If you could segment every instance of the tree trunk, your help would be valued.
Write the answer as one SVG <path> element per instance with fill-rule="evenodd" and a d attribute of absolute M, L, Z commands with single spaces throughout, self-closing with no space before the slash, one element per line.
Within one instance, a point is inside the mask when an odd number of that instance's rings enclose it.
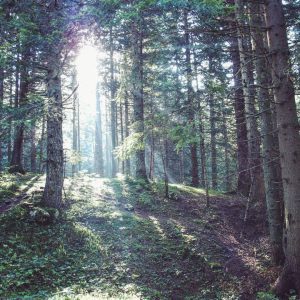
<path fill-rule="evenodd" d="M 246 124 L 247 128 L 248 148 L 249 153 L 248 160 L 249 161 L 248 166 L 250 173 L 251 181 L 253 185 L 251 196 L 252 200 L 258 201 L 263 203 L 264 197 L 264 190 L 260 156 L 259 133 L 257 128 L 255 102 L 255 95 L 253 95 L 252 80 L 253 75 L 251 73 L 252 71 L 250 67 L 251 63 L 250 57 L 248 53 L 251 51 L 248 46 L 245 36 L 245 30 L 243 0 L 235 0 L 236 8 L 235 12 L 236 14 L 238 37 L 238 45 L 240 56 L 243 91 L 245 102 Z"/>
<path fill-rule="evenodd" d="M 210 117 L 209 116 L 210 130 L 210 145 L 211 167 L 211 177 L 212 189 L 217 189 L 217 177 L 218 173 L 217 166 L 217 155 L 216 126 L 217 119 L 216 117 L 216 113 L 215 100 L 213 96 L 213 92 L 209 87 L 211 83 L 212 82 L 209 82 L 208 89 L 209 94 L 208 97 L 208 102 Z M 212 76 L 213 66 L 212 58 L 209 54 L 208 61 L 208 68 L 209 76 Z"/>
<path fill-rule="evenodd" d="M 4 99 L 4 72 L 3 68 L 0 67 L 0 121 L 1 119 L 2 110 Z M 0 140 L 0 173 L 3 169 L 3 160 L 2 145 L 1 138 Z"/>
<path fill-rule="evenodd" d="M 49 101 L 47 119 L 47 160 L 46 183 L 44 191 L 43 200 L 44 204 L 51 207 L 60 208 L 62 205 L 63 172 L 63 162 L 64 158 L 63 153 L 62 120 L 63 116 L 62 107 L 61 79 L 60 52 L 56 48 L 50 55 L 49 60 L 47 80 L 47 85 Z"/>
<path fill-rule="evenodd" d="M 23 165 L 23 154 L 24 132 L 25 126 L 23 117 L 24 119 L 23 113 L 21 117 L 17 126 L 16 126 L 13 145 L 12 158 L 10 164 L 9 172 L 14 173 L 16 172 L 24 174 L 25 172 Z M 16 108 L 22 109 L 24 105 L 25 105 L 27 101 L 27 97 L 29 90 L 29 77 L 28 73 L 29 71 L 28 67 L 29 55 L 29 51 L 28 46 L 24 45 L 25 49 L 23 50 L 21 67 L 20 76 L 20 90 L 18 96 L 16 96 L 15 102 Z M 18 88 L 16 86 L 16 91 Z"/>
<path fill-rule="evenodd" d="M 44 172 L 44 150 L 45 132 L 45 126 L 46 120 L 44 112 L 43 113 L 42 124 L 42 128 L 40 141 L 39 154 L 39 172 L 42 173 Z"/>
<path fill-rule="evenodd" d="M 123 144 L 124 140 L 124 128 L 123 111 L 123 103 L 120 103 L 119 107 L 120 117 L 120 132 L 121 144 Z M 126 161 L 122 160 L 121 165 L 121 170 L 122 174 L 125 174 L 125 162 Z"/>
<path fill-rule="evenodd" d="M 7 161 L 9 162 L 11 161 L 12 153 L 12 118 L 10 117 L 8 121 L 9 123 L 8 128 L 8 132 L 7 149 Z M 10 78 L 10 82 L 9 97 L 9 102 L 10 108 L 13 108 L 13 80 L 14 79 Z"/>
<path fill-rule="evenodd" d="M 77 138 L 77 152 L 79 156 L 78 169 L 78 171 L 81 171 L 81 134 L 80 117 L 80 102 L 78 98 L 77 105 L 77 133 L 78 137 Z"/>
<path fill-rule="evenodd" d="M 188 11 L 185 9 L 183 13 L 184 30 L 185 50 L 185 62 L 186 66 L 187 86 L 187 104 L 188 110 L 187 112 L 188 122 L 191 127 L 192 132 L 195 132 L 196 128 L 195 127 L 194 99 L 193 95 L 192 78 L 191 54 L 191 48 L 189 28 L 188 17 Z M 191 142 L 189 146 L 191 155 L 191 172 L 192 182 L 191 182 L 193 186 L 199 186 L 198 162 L 197 153 L 197 142 Z"/>
<path fill-rule="evenodd" d="M 37 149 L 36 148 L 36 122 L 34 121 L 31 122 L 30 135 L 30 168 L 31 172 L 35 173 L 37 171 L 36 164 Z"/>
<path fill-rule="evenodd" d="M 115 85 L 114 64 L 114 50 L 113 39 L 112 26 L 110 26 L 109 34 L 110 50 L 110 103 L 111 119 L 110 117 L 111 123 L 111 141 L 112 149 L 111 153 L 112 171 L 112 177 L 115 177 L 117 172 L 117 168 L 116 161 L 114 153 L 114 151 L 117 145 L 117 141 L 116 140 L 117 136 L 116 125 L 117 117 L 115 93 Z"/>
<path fill-rule="evenodd" d="M 239 53 L 238 45 L 238 41 L 236 37 L 232 37 L 231 42 L 231 57 L 233 65 L 234 85 L 234 105 L 236 125 L 237 145 L 237 169 L 238 173 L 237 184 L 237 192 L 245 196 L 248 196 L 250 189 L 250 173 L 248 169 L 248 149 L 247 132 L 245 112 L 245 105 L 243 92 L 242 85 L 241 69 Z"/>
<path fill-rule="evenodd" d="M 145 161 L 144 130 L 144 108 L 143 85 L 143 36 L 142 32 L 141 15 L 137 23 L 133 23 L 132 28 L 132 39 L 133 55 L 132 59 L 133 63 L 132 69 L 133 85 L 134 116 L 134 124 L 135 132 L 138 136 L 139 141 L 141 149 L 136 150 L 136 177 L 143 179 L 147 181 L 147 177 Z"/>
<path fill-rule="evenodd" d="M 95 173 L 99 174 L 100 176 L 104 176 L 104 170 L 103 155 L 102 134 L 102 129 L 101 112 L 100 91 L 100 85 L 101 84 L 97 83 L 96 94 L 96 111 L 95 132 L 95 142 L 94 161 Z"/>
<path fill-rule="evenodd" d="M 75 158 L 72 162 L 72 176 L 74 176 L 77 171 L 78 161 L 77 163 L 78 149 L 78 141 L 77 122 L 77 101 L 79 101 L 78 96 L 76 92 L 77 86 L 77 78 L 76 70 L 73 70 L 72 79 L 73 104 L 72 113 L 73 114 L 72 119 L 72 154 Z"/>
<path fill-rule="evenodd" d="M 222 109 L 226 107 L 224 101 L 223 97 L 221 100 L 222 110 L 222 131 L 224 142 L 224 154 L 225 176 L 225 190 L 227 191 L 231 191 L 231 185 L 230 166 L 230 161 L 229 144 L 228 131 L 226 122 L 227 116 L 227 115 L 224 109 Z"/>
<path fill-rule="evenodd" d="M 125 137 L 126 139 L 129 135 L 129 107 L 128 98 L 128 94 L 129 93 L 125 92 L 125 104 L 124 102 L 125 108 Z M 130 158 L 127 158 L 125 162 L 125 171 L 126 175 L 130 175 Z"/>
<path fill-rule="evenodd" d="M 153 180 L 154 178 L 154 170 L 155 154 L 155 146 L 154 133 L 152 128 L 151 135 L 151 139 L 150 150 L 150 154 L 149 171 L 149 176 L 150 180 Z"/>
<path fill-rule="evenodd" d="M 286 28 L 282 4 L 280 0 L 268 0 L 266 4 L 266 17 L 268 32 L 268 40 L 270 51 L 270 58 L 272 65 L 272 75 L 277 116 L 278 132 L 283 184 L 285 213 L 284 228 L 284 235 L 283 244 L 286 258 L 284 267 L 275 287 L 278 294 L 283 294 L 291 288 L 296 289 L 298 297 L 300 296 L 300 144 L 299 125 L 295 101 L 295 93 L 293 83 L 290 78 L 289 53 Z"/>
<path fill-rule="evenodd" d="M 273 261 L 277 264 L 281 264 L 284 260 L 284 256 L 282 244 L 282 238 L 283 230 L 282 226 L 283 222 L 283 217 L 282 204 L 283 200 L 280 170 L 278 167 L 278 156 L 275 137 L 273 131 L 273 124 L 271 106 L 271 97 L 268 89 L 270 73 L 266 58 L 267 50 L 265 46 L 265 39 L 262 31 L 265 26 L 261 16 L 262 11 L 260 6 L 257 2 L 250 3 L 251 29 L 251 33 L 253 46 L 255 57 L 256 81 L 258 86 L 258 101 L 260 110 L 263 150 L 263 163 L 264 179 L 269 227 L 271 242 Z"/>

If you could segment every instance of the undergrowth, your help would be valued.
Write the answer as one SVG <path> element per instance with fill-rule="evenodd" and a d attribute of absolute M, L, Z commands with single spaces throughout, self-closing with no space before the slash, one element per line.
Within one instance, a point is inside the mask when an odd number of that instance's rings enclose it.
<path fill-rule="evenodd" d="M 226 256 L 224 249 L 210 240 L 209 231 L 215 226 L 216 216 L 212 210 L 203 212 L 202 221 L 190 212 L 179 213 L 174 201 L 163 198 L 159 184 L 151 184 L 126 178 L 112 179 L 97 179 L 86 176 L 66 180 L 65 188 L 68 206 L 55 223 L 45 226 L 38 225 L 29 218 L 27 209 L 19 206 L 0 216 L 0 272 L 1 276 L 0 289 L 0 298 L 9 299 L 222 299 L 237 299 L 237 292 L 235 288 L 235 279 L 224 273 L 222 263 Z M 180 188 L 174 186 L 174 190 L 179 196 L 188 195 L 189 189 L 182 193 Z"/>

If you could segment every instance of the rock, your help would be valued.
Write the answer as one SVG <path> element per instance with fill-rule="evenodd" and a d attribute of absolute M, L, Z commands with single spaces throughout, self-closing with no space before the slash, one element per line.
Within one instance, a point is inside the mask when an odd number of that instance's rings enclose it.
<path fill-rule="evenodd" d="M 32 220 L 41 225 L 47 225 L 51 223 L 51 217 L 49 213 L 44 209 L 37 207 L 35 207 L 34 210 L 30 211 L 29 213 Z"/>
<path fill-rule="evenodd" d="M 33 210 L 32 210 L 29 212 L 31 220 L 41 225 L 48 225 L 54 222 L 58 219 L 59 215 L 59 211 L 57 209 L 53 208 L 46 208 L 48 209 L 38 207 L 34 207 Z"/>

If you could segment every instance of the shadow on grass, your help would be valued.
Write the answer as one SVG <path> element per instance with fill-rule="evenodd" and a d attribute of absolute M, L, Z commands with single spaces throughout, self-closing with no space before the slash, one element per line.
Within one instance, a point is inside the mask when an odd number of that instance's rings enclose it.
<path fill-rule="evenodd" d="M 9 210 L 23 200 L 27 193 L 34 185 L 41 176 L 41 175 L 28 174 L 26 175 L 9 175 L 7 180 L 2 180 L 0 187 L 0 214 L 5 212 Z M 22 186 L 24 183 L 25 187 L 23 189 Z"/>
<path fill-rule="evenodd" d="M 0 250 L 0 261 L 1 275 L 0 298 L 27 297 L 31 299 L 84 299 L 84 295 L 94 295 L 95 299 L 104 299 L 112 297 L 116 299 L 165 299 L 220 299 L 224 293 L 222 284 L 224 277 L 219 258 L 224 255 L 223 250 L 198 231 L 187 229 L 189 224 L 172 212 L 168 203 L 159 203 L 150 190 L 144 190 L 142 184 L 123 180 L 99 181 L 93 183 L 94 189 L 90 188 L 91 181 L 83 182 L 77 190 L 79 195 L 60 222 L 50 226 L 42 227 L 30 222 L 23 208 L 16 208 L 0 219 L 0 242 L 3 246 Z M 139 208 L 140 214 L 126 209 L 127 202 Z M 102 197 L 98 192 L 101 188 L 106 197 Z M 193 218 L 187 211 L 185 218 Z M 152 197 L 153 203 L 147 202 Z"/>

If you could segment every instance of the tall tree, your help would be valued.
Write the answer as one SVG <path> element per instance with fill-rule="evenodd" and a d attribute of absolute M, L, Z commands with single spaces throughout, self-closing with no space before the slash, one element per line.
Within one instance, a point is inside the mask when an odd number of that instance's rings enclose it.
<path fill-rule="evenodd" d="M 50 1 L 47 21 L 50 22 L 50 28 L 43 24 L 43 29 L 46 31 L 45 34 L 51 34 L 46 50 L 47 56 L 47 77 L 46 81 L 47 85 L 48 97 L 47 128 L 47 155 L 46 176 L 46 180 L 43 198 L 43 202 L 48 206 L 57 208 L 61 208 L 62 204 L 63 172 L 64 157 L 63 152 L 63 147 L 62 124 L 63 119 L 62 92 L 61 78 L 62 68 L 62 50 L 64 45 L 63 34 L 63 28 L 64 20 L 62 20 L 63 12 L 63 4 L 59 1 Z M 49 20 L 55 20 L 55 22 L 51 21 Z"/>
<path fill-rule="evenodd" d="M 231 39 L 231 47 L 230 51 L 231 55 L 233 76 L 234 80 L 234 104 L 236 127 L 237 153 L 237 192 L 245 196 L 249 195 L 250 183 L 251 185 L 250 175 L 248 167 L 248 149 L 247 132 L 245 112 L 245 104 L 242 86 L 241 67 L 239 53 L 238 42 L 237 37 L 233 36 Z"/>
<path fill-rule="evenodd" d="M 188 122 L 191 127 L 192 132 L 195 132 L 196 128 L 195 127 L 194 94 L 192 84 L 192 79 L 193 79 L 192 75 L 191 54 L 191 48 L 190 35 L 188 15 L 188 9 L 184 9 L 183 14 L 184 39 L 185 55 L 186 72 L 187 84 L 187 112 Z M 199 186 L 198 162 L 197 153 L 197 145 L 196 141 L 192 141 L 189 146 L 191 155 L 191 168 L 192 186 Z"/>
<path fill-rule="evenodd" d="M 114 152 L 116 148 L 117 144 L 117 111 L 115 95 L 116 93 L 115 70 L 114 61 L 114 46 L 113 33 L 113 29 L 112 25 L 110 25 L 109 32 L 109 50 L 110 72 L 110 106 L 111 120 L 110 124 L 111 132 L 111 141 L 112 149 L 111 153 L 112 173 L 112 177 L 116 177 L 117 167 L 117 163 L 116 161 Z"/>
<path fill-rule="evenodd" d="M 260 141 L 256 117 L 255 96 L 253 86 L 253 73 L 251 57 L 251 50 L 249 44 L 247 25 L 245 22 L 245 9 L 242 0 L 235 0 L 235 14 L 237 22 L 238 41 L 238 45 L 240 56 L 243 91 L 245 102 L 245 108 L 247 132 L 248 148 L 248 166 L 250 173 L 252 186 L 251 191 L 250 198 L 261 202 L 264 198 L 264 190 L 260 152 Z"/>
<path fill-rule="evenodd" d="M 145 147 L 144 114 L 144 106 L 143 83 L 143 19 L 140 11 L 131 26 L 132 38 L 132 81 L 133 91 L 134 119 L 134 125 L 135 133 L 139 141 L 139 145 L 135 155 L 136 169 L 136 176 L 145 180 L 147 180 L 147 177 L 145 161 Z"/>
<path fill-rule="evenodd" d="M 78 115 L 77 107 L 77 103 L 79 100 L 77 90 L 77 77 L 76 70 L 73 70 L 72 75 L 72 83 L 71 81 L 72 87 L 73 98 L 72 100 L 73 104 L 72 111 L 72 153 L 74 160 L 73 158 L 72 167 L 72 176 L 74 176 L 77 171 L 77 167 L 78 161 L 77 163 L 78 151 L 78 139 L 77 118 L 77 113 Z"/>
<path fill-rule="evenodd" d="M 4 71 L 1 65 L 0 66 L 0 121 L 2 117 L 2 113 L 4 98 Z M 0 172 L 2 171 L 3 167 L 3 156 L 2 147 L 2 143 L 0 140 Z"/>
<path fill-rule="evenodd" d="M 12 157 L 10 163 L 10 167 L 9 171 L 13 173 L 17 172 L 21 173 L 25 173 L 23 165 L 23 148 L 24 142 L 25 120 L 23 115 L 22 110 L 27 103 L 27 99 L 30 87 L 29 71 L 30 53 L 30 45 L 27 40 L 23 42 L 22 49 L 21 59 L 20 78 L 20 86 L 18 100 L 15 104 L 16 108 L 21 110 L 15 130 L 14 140 L 13 145 Z M 17 85 L 16 89 L 19 87 Z"/>
<path fill-rule="evenodd" d="M 101 109 L 100 94 L 100 85 L 98 81 L 96 89 L 96 110 L 95 131 L 95 142 L 94 161 L 94 165 L 95 173 L 99 174 L 101 176 L 105 175 L 104 174 L 103 152 L 102 133 Z"/>
<path fill-rule="evenodd" d="M 286 258 L 284 267 L 275 287 L 279 294 L 283 294 L 293 288 L 297 290 L 297 295 L 300 296 L 300 184 L 300 144 L 299 125 L 296 107 L 294 86 L 290 76 L 289 53 L 284 13 L 281 0 L 270 0 L 266 2 L 266 23 L 272 68 L 273 90 L 275 99 L 278 129 L 279 144 L 283 183 L 285 215 L 284 224 L 284 235 L 283 244 Z"/>
<path fill-rule="evenodd" d="M 263 166 L 267 208 L 273 260 L 277 264 L 284 262 L 284 256 L 282 244 L 283 222 L 283 218 L 282 203 L 283 199 L 281 182 L 280 169 L 277 145 L 277 137 L 274 133 L 273 120 L 271 106 L 271 96 L 269 92 L 269 88 L 270 69 L 266 58 L 267 52 L 267 47 L 263 30 L 265 26 L 262 16 L 263 11 L 261 6 L 257 1 L 250 3 L 250 23 L 256 73 L 256 80 L 258 87 L 258 100 L 260 111 L 261 127 L 263 150 Z"/>

